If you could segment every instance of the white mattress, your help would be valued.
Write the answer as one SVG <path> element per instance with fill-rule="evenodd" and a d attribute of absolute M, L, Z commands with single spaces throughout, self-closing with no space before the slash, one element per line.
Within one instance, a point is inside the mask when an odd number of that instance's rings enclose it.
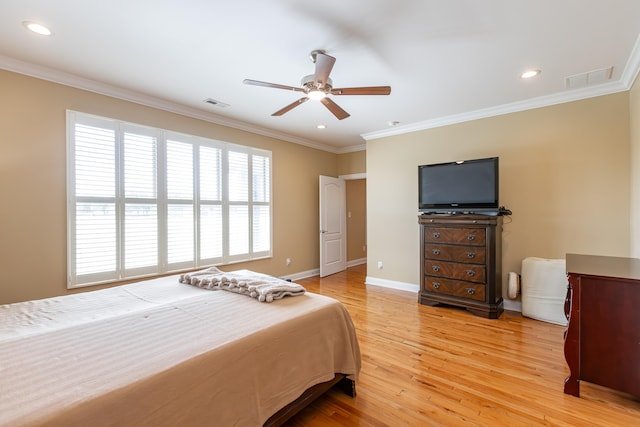
<path fill-rule="evenodd" d="M 192 286 L 181 285 L 177 286 L 175 277 L 171 279 L 159 278 L 93 292 L 87 292 L 64 296 L 4 305 L 0 305 L 0 342 L 9 339 L 47 332 L 71 326 L 134 312 L 159 306 L 202 294 L 202 290 Z"/>
<path fill-rule="evenodd" d="M 308 387 L 331 379 L 336 371 L 356 377 L 360 368 L 360 353 L 352 322 L 345 308 L 333 299 L 309 293 L 265 304 L 249 297 L 221 290 L 211 291 L 177 283 L 177 275 L 116 288 L 44 300 L 0 306 L 0 426 L 49 425 L 53 426 L 148 425 L 220 425 L 259 426 L 278 410 L 296 398 Z"/>
<path fill-rule="evenodd" d="M 561 325 L 567 325 L 567 320 L 564 313 L 564 303 L 566 296 L 568 280 L 566 274 L 565 259 L 548 259 L 533 257 L 527 257 L 522 262 L 521 274 L 522 304 L 522 315 L 534 319 Z"/>

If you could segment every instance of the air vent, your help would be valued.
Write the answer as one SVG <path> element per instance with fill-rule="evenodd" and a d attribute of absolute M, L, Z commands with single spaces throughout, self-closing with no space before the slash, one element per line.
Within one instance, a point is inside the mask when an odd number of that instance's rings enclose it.
<path fill-rule="evenodd" d="M 612 78 L 613 71 L 613 67 L 605 68 L 591 71 L 566 77 L 565 80 L 565 84 L 567 89 L 574 89 L 592 85 L 606 82 Z"/>
<path fill-rule="evenodd" d="M 208 98 L 203 101 L 204 102 L 214 106 L 222 108 L 226 108 L 229 107 L 229 104 L 224 103 L 220 101 L 210 98 Z"/>

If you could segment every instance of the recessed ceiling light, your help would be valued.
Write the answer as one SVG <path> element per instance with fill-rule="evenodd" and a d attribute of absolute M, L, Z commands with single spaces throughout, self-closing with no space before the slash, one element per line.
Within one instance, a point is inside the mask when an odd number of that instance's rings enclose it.
<path fill-rule="evenodd" d="M 315 127 L 317 127 L 317 129 L 325 129 L 326 127 L 326 125 L 324 124 L 319 124 Z"/>
<path fill-rule="evenodd" d="M 31 21 L 23 21 L 23 25 L 28 29 L 33 32 L 38 34 L 48 36 L 52 35 L 52 31 L 47 27 L 41 24 Z"/>
<path fill-rule="evenodd" d="M 539 75 L 541 72 L 541 70 L 537 69 L 531 69 L 533 70 L 528 70 L 522 73 L 520 76 L 523 79 L 529 79 Z"/>
<path fill-rule="evenodd" d="M 393 120 L 395 121 L 390 121 L 389 120 L 388 125 L 392 127 L 397 126 L 400 124 L 400 121 L 397 121 Z"/>

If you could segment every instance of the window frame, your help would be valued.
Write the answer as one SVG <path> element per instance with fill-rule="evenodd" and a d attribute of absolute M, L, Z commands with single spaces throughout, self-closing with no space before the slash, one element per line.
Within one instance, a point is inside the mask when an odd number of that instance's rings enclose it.
<path fill-rule="evenodd" d="M 67 289 L 172 273 L 214 265 L 223 265 L 273 257 L 273 164 L 271 151 L 122 121 L 75 111 L 67 110 Z M 115 205 L 115 258 L 116 269 L 88 274 L 77 274 L 76 233 L 76 205 L 84 202 L 110 203 Z M 76 191 L 76 124 L 112 130 L 115 134 L 114 141 L 115 197 L 77 196 Z M 125 262 L 126 255 L 124 247 L 125 219 L 125 206 L 136 202 L 151 204 L 157 208 L 157 256 L 155 265 L 138 268 L 126 269 Z M 125 197 L 124 178 L 124 136 L 126 132 L 155 138 L 156 176 L 156 199 Z M 170 263 L 168 238 L 169 206 L 192 205 L 193 223 L 193 256 L 191 260 Z M 192 170 L 193 186 L 191 198 L 168 198 L 168 171 L 167 146 L 173 142 L 189 144 L 192 148 Z M 201 206 L 220 206 L 221 226 L 221 256 L 201 258 L 201 229 L 202 225 Z M 219 200 L 205 199 L 200 188 L 200 169 L 201 147 L 220 151 Z M 229 201 L 229 155 L 232 151 L 247 154 L 247 191 L 248 197 L 246 201 Z M 246 206 L 249 215 L 245 230 L 248 235 L 248 251 L 232 255 L 229 251 L 231 238 L 230 224 L 234 219 L 229 217 L 232 206 Z M 254 250 L 254 215 L 254 206 L 265 206 L 269 209 L 257 209 L 268 216 L 268 250 Z M 266 162 L 268 169 L 262 178 L 266 180 L 267 192 L 265 200 L 254 201 L 254 158 Z"/>

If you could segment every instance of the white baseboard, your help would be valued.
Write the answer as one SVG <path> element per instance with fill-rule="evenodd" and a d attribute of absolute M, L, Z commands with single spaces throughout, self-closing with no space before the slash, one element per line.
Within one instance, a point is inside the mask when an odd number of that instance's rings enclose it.
<path fill-rule="evenodd" d="M 372 285 L 401 290 L 412 292 L 417 294 L 420 288 L 419 285 L 409 283 L 394 281 L 367 276 L 365 280 L 365 283 L 367 286 Z"/>
<path fill-rule="evenodd" d="M 352 267 L 357 265 L 366 264 L 367 262 L 367 257 L 359 259 L 348 261 L 347 262 L 347 268 Z"/>
<path fill-rule="evenodd" d="M 504 309 L 507 310 L 511 311 L 522 312 L 522 302 L 520 301 L 514 300 L 504 299 Z"/>
<path fill-rule="evenodd" d="M 282 278 L 289 279 L 293 281 L 307 278 L 315 276 L 318 276 L 320 273 L 319 267 L 318 269 L 314 269 L 306 271 L 281 276 Z M 358 265 L 365 264 L 367 261 L 366 257 L 361 259 L 353 260 L 347 262 L 347 268 L 352 267 Z"/>
<path fill-rule="evenodd" d="M 311 277 L 316 276 L 318 276 L 320 273 L 319 269 L 314 269 L 306 271 L 290 274 L 289 274 L 282 276 L 282 278 L 287 279 L 294 281 Z"/>

